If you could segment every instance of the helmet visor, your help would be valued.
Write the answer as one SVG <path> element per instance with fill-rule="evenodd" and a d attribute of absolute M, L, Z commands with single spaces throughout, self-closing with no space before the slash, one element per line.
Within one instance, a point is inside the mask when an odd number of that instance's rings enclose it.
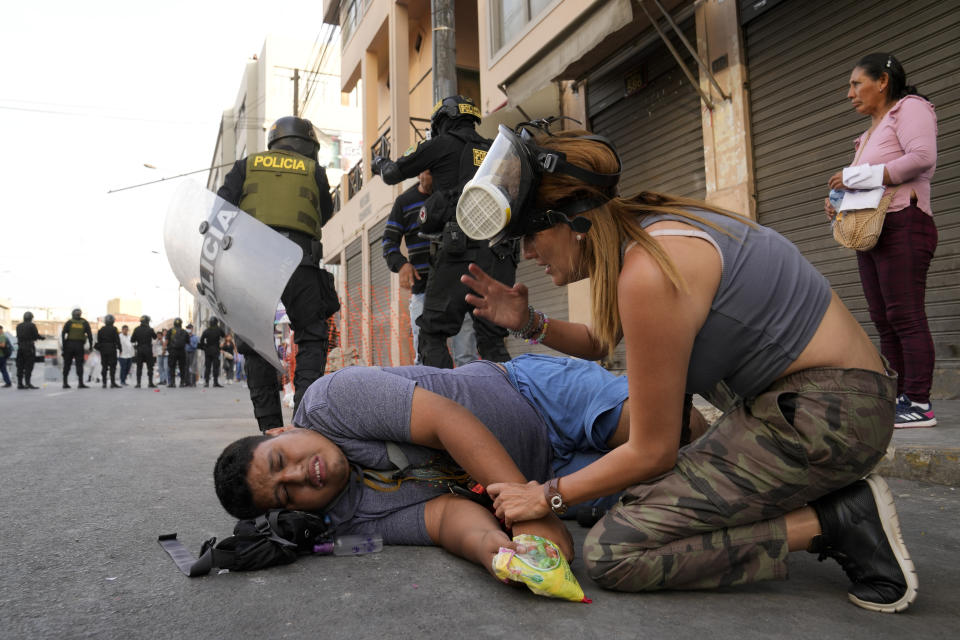
<path fill-rule="evenodd" d="M 529 150 L 517 135 L 501 124 L 498 134 L 472 180 L 465 185 L 457 206 L 457 222 L 466 235 L 475 240 L 485 240 L 499 236 L 504 232 L 510 235 L 519 234 L 519 219 L 530 193 L 536 188 L 536 175 Z"/>

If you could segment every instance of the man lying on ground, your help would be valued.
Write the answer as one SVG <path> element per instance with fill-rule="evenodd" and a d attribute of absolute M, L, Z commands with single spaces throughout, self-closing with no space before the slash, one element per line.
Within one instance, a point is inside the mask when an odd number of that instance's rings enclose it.
<path fill-rule="evenodd" d="M 223 507 L 236 518 L 252 518 L 270 509 L 293 509 L 326 514 L 338 535 L 380 533 L 386 544 L 439 545 L 490 570 L 491 560 L 501 546 L 512 547 L 511 540 L 491 512 L 476 502 L 452 493 L 443 477 L 456 468 L 483 486 L 493 482 L 544 482 L 555 475 L 572 472 L 626 441 L 629 418 L 626 378 L 614 376 L 591 361 L 528 354 L 501 364 L 481 360 L 452 370 L 418 366 L 390 368 L 349 367 L 320 378 L 309 387 L 291 425 L 239 440 L 226 447 L 215 465 L 215 487 Z M 555 542 L 568 559 L 574 558 L 572 540 L 564 524 L 554 514 L 514 527 L 512 534 L 535 533 Z M 388 480 L 405 463 L 418 470 L 429 468 L 440 471 L 424 479 Z M 705 429 L 704 419 L 693 409 L 691 429 L 696 436 Z"/>

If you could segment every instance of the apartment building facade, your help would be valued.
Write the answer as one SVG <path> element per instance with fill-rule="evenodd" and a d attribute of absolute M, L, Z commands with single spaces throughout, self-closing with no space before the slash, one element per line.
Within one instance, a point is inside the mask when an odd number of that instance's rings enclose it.
<path fill-rule="evenodd" d="M 696 197 L 743 213 L 787 236 L 824 273 L 863 326 L 875 337 L 860 284 L 855 254 L 836 245 L 821 208 L 829 176 L 850 161 L 852 142 L 867 125 L 845 99 L 847 79 L 857 59 L 870 51 L 891 51 L 901 59 L 912 83 L 936 105 L 939 126 L 937 171 L 933 183 L 933 209 L 941 237 L 928 279 L 927 310 L 938 356 L 934 396 L 955 396 L 960 390 L 960 91 L 953 79 L 957 76 L 960 15 L 945 4 L 930 0 L 908 3 L 880 0 L 867 9 L 855 0 L 460 0 L 456 2 L 458 86 L 469 96 L 477 77 L 484 135 L 493 136 L 498 125 L 558 114 L 574 117 L 615 142 L 624 162 L 621 193 L 651 190 Z M 346 337 L 370 364 L 404 364 L 405 298 L 380 257 L 380 233 L 391 203 L 403 187 L 389 187 L 368 172 L 371 144 L 387 139 L 393 156 L 417 140 L 416 123 L 430 111 L 430 1 L 325 0 L 325 20 L 343 28 L 342 90 L 360 89 L 365 154 L 338 212 L 325 230 L 329 259 L 340 262 L 340 288 L 352 302 Z M 530 286 L 532 303 L 556 317 L 587 321 L 589 281 L 557 289 L 533 264 L 521 263 L 517 278 Z M 510 341 L 511 354 L 543 349 Z M 623 369 L 622 350 L 607 363 L 614 369 Z M 373 336 L 392 335 L 394 343 Z"/>

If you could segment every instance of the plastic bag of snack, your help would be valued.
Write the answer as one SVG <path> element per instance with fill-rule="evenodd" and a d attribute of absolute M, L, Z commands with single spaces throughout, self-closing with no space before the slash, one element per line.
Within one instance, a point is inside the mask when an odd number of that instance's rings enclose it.
<path fill-rule="evenodd" d="M 572 572 L 568 563 L 554 543 L 542 537 L 530 534 L 514 536 L 513 541 L 517 543 L 517 550 L 501 547 L 493 562 L 493 571 L 500 580 L 521 582 L 527 585 L 530 590 L 539 595 L 564 599 L 572 601 L 590 603 Z"/>

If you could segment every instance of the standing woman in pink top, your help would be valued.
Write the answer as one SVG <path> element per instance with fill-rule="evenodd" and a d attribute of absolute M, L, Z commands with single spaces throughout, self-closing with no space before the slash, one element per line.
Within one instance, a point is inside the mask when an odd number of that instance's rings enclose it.
<path fill-rule="evenodd" d="M 856 140 L 854 166 L 870 165 L 873 178 L 845 185 L 842 171 L 833 175 L 828 182 L 830 189 L 887 187 L 898 187 L 889 207 L 882 232 L 874 249 L 857 252 L 859 271 L 871 318 L 879 333 L 882 353 L 899 374 L 895 428 L 936 426 L 930 398 L 935 351 L 925 312 L 925 292 L 928 269 L 938 241 L 938 233 L 932 218 L 930 182 L 935 171 L 937 123 L 933 105 L 913 87 L 906 84 L 906 75 L 899 61 L 889 53 L 873 53 L 862 58 L 852 72 L 847 95 L 856 111 L 871 118 L 871 127 Z M 828 199 L 824 206 L 831 219 L 835 212 Z"/>

